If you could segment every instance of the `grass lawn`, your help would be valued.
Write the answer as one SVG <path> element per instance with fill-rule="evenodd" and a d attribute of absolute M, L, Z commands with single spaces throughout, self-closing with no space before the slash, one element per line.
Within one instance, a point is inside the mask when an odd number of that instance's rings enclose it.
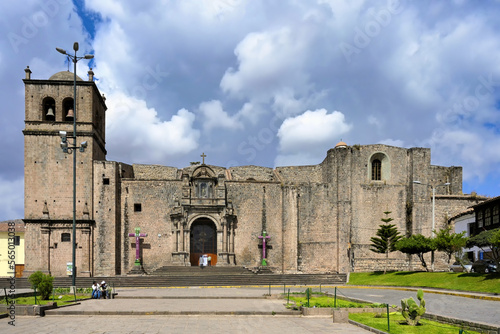
<path fill-rule="evenodd" d="M 327 308 L 331 308 L 335 306 L 335 299 L 330 296 L 326 296 L 322 295 L 312 294 L 309 300 L 309 307 Z M 362 303 L 353 302 L 341 299 L 337 297 L 336 303 L 336 307 L 345 308 L 350 307 L 354 308 L 371 307 L 380 307 L 380 304 Z M 307 297 L 299 297 L 291 295 L 289 299 L 291 303 L 290 302 L 290 307 L 298 309 L 302 306 L 307 307 Z M 285 294 L 283 299 L 287 300 L 287 296 Z M 292 303 L 294 301 L 295 305 Z"/>
<path fill-rule="evenodd" d="M 383 272 L 370 272 L 368 273 L 351 273 L 348 285 L 397 286 L 422 287 L 433 288 L 440 288 L 464 291 L 471 291 L 489 293 L 500 293 L 500 273 L 483 274 L 477 273 L 430 272 L 387 272 L 384 276 Z"/>
<path fill-rule="evenodd" d="M 424 319 L 419 320 L 421 325 L 417 326 L 407 326 L 403 317 L 400 313 L 390 313 L 390 334 L 411 334 L 415 333 L 436 334 L 457 334 L 461 328 L 436 322 Z M 386 314 L 377 315 L 374 313 L 349 313 L 349 319 L 383 331 L 388 332 L 388 327 Z M 465 329 L 467 334 L 478 333 L 478 332 Z"/>
<path fill-rule="evenodd" d="M 58 303 L 58 305 L 62 305 L 69 304 L 74 302 L 74 295 L 57 295 L 57 293 L 54 297 L 54 301 Z M 16 305 L 35 305 L 35 298 L 34 296 L 32 297 L 20 297 L 16 298 Z M 37 305 L 45 305 L 53 301 L 51 296 L 49 300 L 43 300 L 42 301 L 40 297 L 37 297 Z M 83 298 L 87 298 L 90 296 L 86 295 L 80 295 L 82 296 L 77 295 L 77 300 Z M 6 304 L 6 303 L 5 299 L 1 299 L 3 300 L 0 300 L 0 304 Z M 60 299 L 59 296 L 63 296 Z"/>

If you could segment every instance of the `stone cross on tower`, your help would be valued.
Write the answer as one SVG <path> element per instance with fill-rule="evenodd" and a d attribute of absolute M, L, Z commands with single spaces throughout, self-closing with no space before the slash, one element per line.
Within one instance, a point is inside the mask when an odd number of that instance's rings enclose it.
<path fill-rule="evenodd" d="M 261 261 L 262 266 L 267 266 L 266 251 L 266 240 L 270 238 L 270 237 L 265 234 L 267 234 L 265 230 L 263 230 L 262 235 L 263 236 L 258 236 L 259 239 L 262 239 L 262 249 L 263 253 L 262 258 L 262 263 Z"/>
<path fill-rule="evenodd" d="M 129 233 L 129 237 L 135 237 L 136 239 L 135 246 L 136 244 L 136 257 L 135 264 L 136 266 L 140 266 L 141 265 L 140 256 L 140 238 L 143 237 L 147 237 L 147 234 L 141 233 L 140 232 L 140 228 L 135 228 L 135 233 Z"/>
<path fill-rule="evenodd" d="M 202 155 L 200 155 L 202 158 L 202 163 L 204 166 L 205 162 L 205 158 L 206 156 L 203 151 Z"/>

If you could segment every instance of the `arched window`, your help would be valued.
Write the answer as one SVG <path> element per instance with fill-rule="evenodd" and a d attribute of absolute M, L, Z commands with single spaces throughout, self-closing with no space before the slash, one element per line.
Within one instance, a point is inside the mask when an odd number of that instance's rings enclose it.
<path fill-rule="evenodd" d="M 372 180 L 381 180 L 381 174 L 382 164 L 380 160 L 378 159 L 374 159 L 372 162 Z"/>
<path fill-rule="evenodd" d="M 62 233 L 61 236 L 61 242 L 69 242 L 71 241 L 71 237 L 70 233 Z"/>
<path fill-rule="evenodd" d="M 43 105 L 42 116 L 42 120 L 45 121 L 55 121 L 55 112 L 56 114 L 55 105 L 55 100 L 51 97 L 45 97 L 42 104 Z"/>
<path fill-rule="evenodd" d="M 65 98 L 63 101 L 63 117 L 64 121 L 73 121 L 74 113 L 74 102 L 73 98 Z"/>
<path fill-rule="evenodd" d="M 385 153 L 381 152 L 376 152 L 370 156 L 368 163 L 367 178 L 371 181 L 386 181 L 390 180 L 391 176 L 391 167 L 389 157 Z"/>

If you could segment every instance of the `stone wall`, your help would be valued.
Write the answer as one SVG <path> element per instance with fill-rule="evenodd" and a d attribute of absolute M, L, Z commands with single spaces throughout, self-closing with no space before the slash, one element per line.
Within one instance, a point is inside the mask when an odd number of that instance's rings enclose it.
<path fill-rule="evenodd" d="M 340 239 L 338 219 L 338 207 L 332 204 L 332 197 L 336 195 L 333 188 L 327 184 L 312 184 L 299 186 L 297 199 L 298 203 L 297 208 L 298 221 L 297 225 L 298 233 L 298 252 L 300 260 L 299 269 L 305 272 L 339 272 L 339 253 L 345 241 Z"/>
<path fill-rule="evenodd" d="M 322 169 L 320 165 L 314 165 L 312 166 L 301 166 L 281 167 L 277 167 L 276 170 L 282 182 L 287 183 L 299 184 L 302 183 L 318 183 L 322 182 Z"/>
<path fill-rule="evenodd" d="M 272 246 L 267 252 L 268 265 L 281 267 L 283 257 L 281 244 L 282 244 L 281 186 L 276 183 L 236 182 L 226 182 L 227 196 L 232 199 L 237 217 L 237 225 L 235 239 L 235 252 L 237 254 L 237 265 L 253 267 L 260 265 L 260 261 L 262 257 L 262 249 L 258 247 L 260 242 L 258 238 L 264 228 L 271 238 L 268 244 Z"/>
<path fill-rule="evenodd" d="M 135 259 L 135 237 L 129 237 L 129 233 L 134 233 L 134 229 L 138 227 L 142 233 L 147 233 L 147 237 L 141 238 L 141 249 L 144 267 L 147 272 L 171 263 L 171 254 L 175 249 L 175 237 L 170 216 L 176 198 L 181 198 L 182 186 L 181 181 L 141 180 L 142 181 L 129 179 L 122 182 L 121 191 L 122 202 L 121 211 L 122 221 L 121 232 L 123 255 L 122 272 L 127 273 L 133 268 Z"/>
<path fill-rule="evenodd" d="M 231 180 L 236 181 L 248 181 L 246 180 L 252 181 L 271 182 L 276 180 L 273 169 L 264 167 L 256 166 L 243 166 L 239 167 L 233 167 L 229 168 L 231 175 Z"/>
<path fill-rule="evenodd" d="M 134 164 L 133 166 L 134 174 L 134 178 L 138 180 L 173 180 L 178 179 L 178 170 L 177 168 L 158 165 L 150 165 Z"/>

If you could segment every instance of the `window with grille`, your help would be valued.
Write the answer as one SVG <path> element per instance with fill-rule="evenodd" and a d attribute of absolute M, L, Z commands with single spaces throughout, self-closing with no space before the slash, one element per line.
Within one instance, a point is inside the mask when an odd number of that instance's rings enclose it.
<path fill-rule="evenodd" d="M 380 160 L 378 159 L 374 159 L 372 162 L 372 180 L 381 180 L 381 174 L 382 164 Z"/>

